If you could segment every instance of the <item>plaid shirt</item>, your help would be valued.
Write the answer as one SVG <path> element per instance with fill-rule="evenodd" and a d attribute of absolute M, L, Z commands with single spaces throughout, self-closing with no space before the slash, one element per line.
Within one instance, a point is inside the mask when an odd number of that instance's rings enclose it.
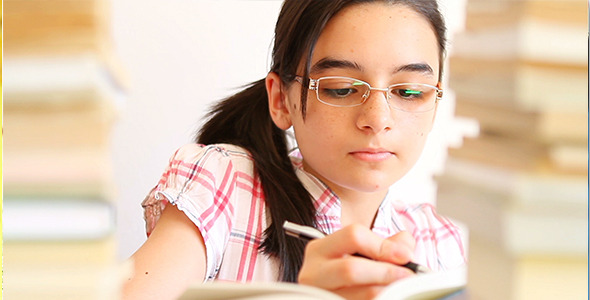
<path fill-rule="evenodd" d="M 252 281 L 276 281 L 278 277 L 278 260 L 259 251 L 264 231 L 270 223 L 261 183 L 253 168 L 253 160 L 247 151 L 237 146 L 224 144 L 207 146 L 189 143 L 176 151 L 160 180 L 142 203 L 148 236 L 153 229 L 162 210 L 168 202 L 174 204 L 189 217 L 199 229 L 204 239 L 207 257 L 207 280 L 222 280 L 243 282 Z M 447 219 L 437 215 L 433 207 L 428 204 L 408 204 L 393 200 L 393 193 L 388 193 L 378 210 L 372 231 L 383 237 L 388 237 L 402 230 L 410 232 L 416 240 L 414 261 L 425 265 L 433 270 L 442 270 L 463 265 L 466 259 L 459 229 Z M 291 158 L 298 177 L 313 197 L 316 210 L 316 219 L 319 229 L 329 234 L 341 228 L 341 211 L 340 200 L 326 185 L 303 169 L 300 155 L 296 153 Z"/>

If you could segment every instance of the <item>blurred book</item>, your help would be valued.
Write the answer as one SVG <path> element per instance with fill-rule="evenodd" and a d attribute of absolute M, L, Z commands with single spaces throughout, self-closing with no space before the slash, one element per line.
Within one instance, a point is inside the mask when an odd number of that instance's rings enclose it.
<path fill-rule="evenodd" d="M 583 144 L 563 144 L 559 143 L 551 144 L 540 143 L 522 138 L 512 137 L 490 133 L 482 132 L 478 138 L 465 140 L 460 148 L 449 148 L 449 156 L 458 157 L 488 164 L 490 165 L 542 173 L 547 173 L 552 172 L 556 173 L 586 175 L 588 170 L 588 158 L 587 147 Z M 530 131 L 534 130 L 532 127 Z"/>
<path fill-rule="evenodd" d="M 450 149 L 444 173 L 438 177 L 438 209 L 441 213 L 465 223 L 470 231 L 468 288 L 472 297 L 479 299 L 587 299 L 587 292 L 588 127 L 588 2 L 580 0 L 553 1 L 539 0 L 506 1 L 502 0 L 468 0 L 465 30 L 457 34 L 452 45 L 452 56 L 449 61 L 450 85 L 457 97 L 455 112 L 458 117 L 472 118 L 479 122 L 479 136 Z"/>
<path fill-rule="evenodd" d="M 115 228 L 115 216 L 113 204 L 102 199 L 84 198 L 73 197 L 67 198 L 38 197 L 34 198 L 4 197 L 4 209 L 3 220 L 5 228 L 3 235 L 7 240 L 16 241 L 90 241 L 103 239 L 111 235 Z"/>
<path fill-rule="evenodd" d="M 98 53 L 85 52 L 71 55 L 61 54 L 34 55 L 28 56 L 22 53 L 9 55 L 4 64 L 4 71 L 12 75 L 4 79 L 6 103 L 9 107 L 25 108 L 37 105 L 48 108 L 64 106 L 75 106 L 88 105 L 98 107 L 118 106 L 117 99 L 124 97 L 124 80 L 114 67 Z"/>
<path fill-rule="evenodd" d="M 4 232 L 4 295 L 11 299 L 114 299 L 118 298 L 118 288 L 128 267 L 117 263 L 113 258 L 115 252 L 116 243 L 113 233 L 115 229 L 115 214 L 112 203 L 97 199 L 67 198 L 60 199 L 48 197 L 28 198 L 5 197 L 3 218 Z"/>
<path fill-rule="evenodd" d="M 588 92 L 588 72 L 587 59 L 573 64 L 552 63 L 548 61 L 532 61 L 524 57 L 518 58 L 498 59 L 475 57 L 456 53 L 450 60 L 450 85 L 457 94 L 460 101 L 480 104 L 487 102 L 516 110 L 532 111 L 554 110 L 558 113 L 583 114 L 583 110 L 588 107 L 583 101 Z M 490 42 L 493 44 L 502 42 Z"/>
<path fill-rule="evenodd" d="M 125 263 L 110 263 L 102 262 L 98 264 L 81 263 L 77 264 L 29 264 L 22 262 L 14 262 L 5 258 L 4 267 L 4 285 L 3 296 L 7 299 L 85 299 L 93 300 L 114 299 L 120 299 L 120 284 L 130 275 L 131 267 Z M 8 246 L 5 251 L 12 254 L 12 248 Z M 37 247 L 39 252 L 43 252 L 43 247 Z"/>
<path fill-rule="evenodd" d="M 119 266 L 115 258 L 116 250 L 112 175 L 110 153 L 110 135 L 124 96 L 124 85 L 110 48 L 107 1 L 66 1 L 62 0 L 40 1 L 9 0 L 3 2 L 4 49 L 3 106 L 4 111 L 3 144 L 4 163 L 3 168 L 4 200 L 3 228 L 4 240 L 4 278 L 3 295 L 10 299 L 114 299 L 118 297 L 124 267 Z"/>
<path fill-rule="evenodd" d="M 109 85 L 109 80 L 102 74 L 108 71 L 90 57 L 74 57 L 67 59 L 61 58 L 53 60 L 48 58 L 41 61 L 34 59 L 28 60 L 21 58 L 9 61 L 4 69 L 12 75 L 5 83 L 4 168 L 4 184 L 9 194 L 84 195 L 104 196 L 112 192 L 110 160 L 110 134 L 118 112 L 116 99 L 120 93 L 117 86 Z"/>
<path fill-rule="evenodd" d="M 3 228 L 4 246 L 3 267 L 4 285 L 3 294 L 8 299 L 117 299 L 122 279 L 130 272 L 130 268 L 115 261 L 116 243 L 114 234 L 115 228 L 115 219 L 114 204 L 104 199 L 65 198 L 47 197 L 10 197 L 4 196 Z"/>
<path fill-rule="evenodd" d="M 102 43 L 109 42 L 104 39 L 108 37 L 108 1 L 84 0 L 80 1 L 58 0 L 47 1 L 43 0 L 4 0 L 3 22 L 8 30 L 4 30 L 4 50 L 6 55 L 42 55 L 59 53 L 64 54 L 69 54 L 85 52 L 95 52 L 102 47 Z"/>
<path fill-rule="evenodd" d="M 587 4 L 585 1 L 573 0 L 531 0 L 509 1 L 500 1 L 472 0 L 468 2 L 467 13 L 466 31 L 488 30 L 494 28 L 501 28 L 518 26 L 524 20 L 535 20 L 539 22 L 561 24 L 565 26 L 585 26 L 588 17 L 584 14 L 587 9 Z"/>
<path fill-rule="evenodd" d="M 469 95 L 464 95 L 456 102 L 456 114 L 478 120 L 481 128 L 487 133 L 520 139 L 524 141 L 547 144 L 551 143 L 584 145 L 588 135 L 588 129 L 587 125 L 588 119 L 587 113 L 579 109 L 574 111 L 548 109 L 534 110 L 519 108 L 513 103 L 490 100 L 486 102 L 482 99 L 472 101 Z M 582 106 L 580 99 L 580 92 L 575 96 L 577 106 Z"/>
<path fill-rule="evenodd" d="M 465 31 L 455 37 L 451 46 L 457 55 L 494 60 L 518 60 L 541 61 L 571 65 L 580 65 L 587 61 L 588 3 L 583 0 L 509 0 L 467 0 L 466 12 Z"/>
<path fill-rule="evenodd" d="M 567 175 L 521 171 L 477 162 L 472 160 L 452 157 L 447 162 L 444 175 L 437 178 L 439 183 L 439 210 L 447 211 L 457 207 L 463 208 L 452 213 L 451 217 L 456 218 L 468 224 L 471 236 L 484 237 L 510 247 L 512 251 L 556 255 L 564 253 L 568 255 L 582 255 L 586 250 L 586 233 L 579 229 L 586 223 L 587 195 L 587 181 L 585 175 Z M 527 222 L 517 222 L 518 217 Z M 567 235 L 559 234 L 568 231 Z"/>
<path fill-rule="evenodd" d="M 484 165 L 508 168 L 515 172 L 541 173 L 568 176 L 585 176 L 588 170 L 588 93 L 587 2 L 578 0 L 558 1 L 533 0 L 513 1 L 492 1 L 472 0 L 467 3 L 466 29 L 454 38 L 453 55 L 450 59 L 450 86 L 456 93 L 456 116 L 472 118 L 479 122 L 480 133 L 477 138 L 465 140 L 463 144 L 455 149 L 449 149 L 449 156 L 473 161 Z M 566 51 L 553 47 L 566 47 Z"/>
<path fill-rule="evenodd" d="M 439 184 L 437 208 L 439 212 L 465 223 L 470 230 L 468 288 L 470 295 L 478 299 L 553 299 L 561 297 L 568 299 L 587 299 L 587 234 L 587 175 L 562 175 L 522 171 L 479 163 L 468 159 L 450 158 L 447 162 L 445 174 L 436 179 Z"/>

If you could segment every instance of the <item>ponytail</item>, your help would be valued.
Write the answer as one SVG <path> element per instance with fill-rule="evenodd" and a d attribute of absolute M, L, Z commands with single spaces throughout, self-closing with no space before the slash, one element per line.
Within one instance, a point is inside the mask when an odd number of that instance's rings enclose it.
<path fill-rule="evenodd" d="M 298 273 L 302 264 L 305 244 L 297 239 L 286 237 L 281 226 L 285 220 L 307 225 L 313 226 L 315 221 L 315 210 L 311 197 L 297 177 L 288 155 L 288 148 L 285 132 L 277 127 L 270 117 L 265 83 L 263 79 L 250 84 L 242 91 L 220 102 L 212 108 L 209 119 L 200 130 L 196 139 L 196 143 L 207 144 L 226 143 L 240 146 L 248 150 L 253 158 L 255 168 L 262 184 L 266 203 L 269 209 L 272 222 L 264 233 L 264 238 L 261 249 L 264 253 L 278 258 L 280 276 L 281 281 L 296 282 Z"/>

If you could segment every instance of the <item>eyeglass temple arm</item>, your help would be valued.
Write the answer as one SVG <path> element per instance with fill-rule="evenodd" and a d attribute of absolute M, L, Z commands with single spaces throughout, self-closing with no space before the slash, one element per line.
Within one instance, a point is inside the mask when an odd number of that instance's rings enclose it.
<path fill-rule="evenodd" d="M 442 99 L 443 95 L 442 83 L 439 81 L 436 86 L 437 90 L 436 99 L 436 101 L 440 101 Z"/>

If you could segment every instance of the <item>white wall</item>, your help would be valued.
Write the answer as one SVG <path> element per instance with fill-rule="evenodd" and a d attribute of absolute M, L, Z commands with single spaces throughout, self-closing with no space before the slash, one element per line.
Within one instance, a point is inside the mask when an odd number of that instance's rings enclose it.
<path fill-rule="evenodd" d="M 136 250 L 145 239 L 144 223 L 140 203 L 151 188 L 156 184 L 170 156 L 176 148 L 191 141 L 203 115 L 212 102 L 230 94 L 232 89 L 264 77 L 267 72 L 274 26 L 280 7 L 280 1 L 188 1 L 177 0 L 166 1 L 145 0 L 141 1 L 112 1 L 112 22 L 116 53 L 129 80 L 127 104 L 114 131 L 113 144 L 113 155 L 115 179 L 117 185 L 119 257 L 126 258 Z"/>
<path fill-rule="evenodd" d="M 111 1 L 112 13 L 112 27 L 116 53 L 129 80 L 128 96 L 122 114 L 113 134 L 113 153 L 114 175 L 117 186 L 119 258 L 124 259 L 131 255 L 145 240 L 144 223 L 140 203 L 148 192 L 157 182 L 170 156 L 176 148 L 191 141 L 207 108 L 215 101 L 228 95 L 237 87 L 264 77 L 268 71 L 274 26 L 281 4 L 278 0 L 255 1 L 219 0 L 196 1 L 172 0 L 164 2 L 152 0 L 134 1 Z M 400 192 L 418 193 L 418 198 L 433 202 L 435 186 L 429 182 L 416 186 L 429 178 L 432 172 L 441 166 L 445 156 L 445 148 L 454 133 L 444 129 L 452 121 L 452 98 L 448 98 L 440 107 L 436 126 L 422 159 L 418 164 L 420 172 L 414 170 L 400 187 Z M 441 5 L 447 13 L 451 29 L 461 25 L 463 0 L 447 0 Z"/>

